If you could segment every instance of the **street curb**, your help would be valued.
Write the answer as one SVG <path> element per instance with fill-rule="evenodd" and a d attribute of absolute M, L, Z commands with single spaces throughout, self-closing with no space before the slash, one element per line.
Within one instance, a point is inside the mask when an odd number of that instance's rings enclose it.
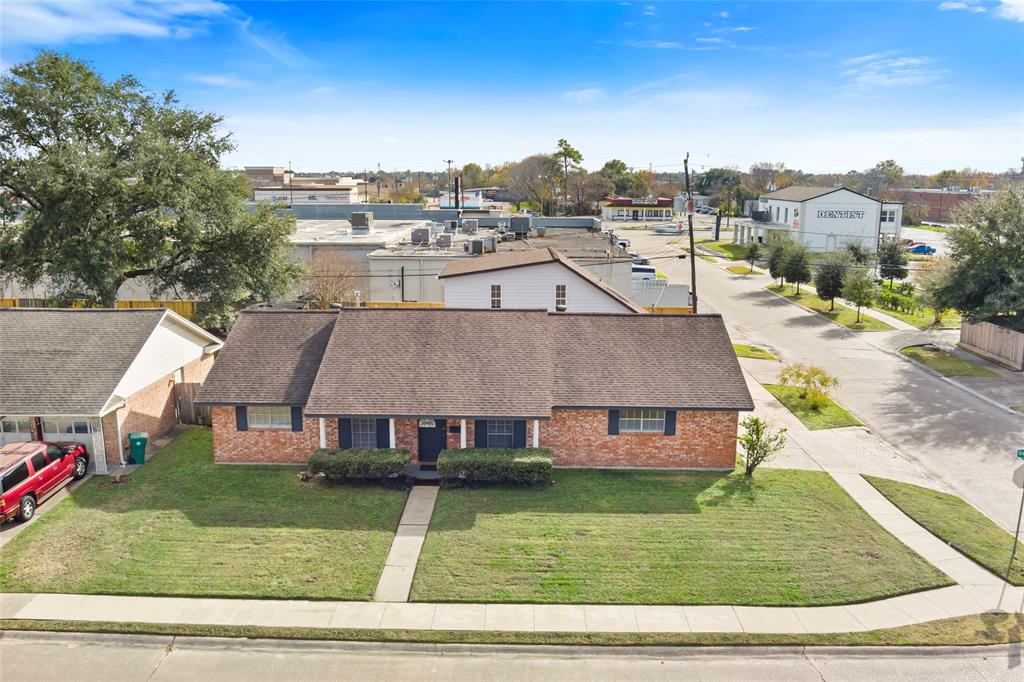
<path fill-rule="evenodd" d="M 554 654 L 569 659 L 628 655 L 632 658 L 656 659 L 705 657 L 712 658 L 803 656 L 808 653 L 849 658 L 905 656 L 933 656 L 941 654 L 993 656 L 1018 654 L 1021 648 L 1020 643 L 967 646 L 958 645 L 916 646 L 871 645 L 835 646 L 786 645 L 661 646 L 520 645 L 390 642 L 365 642 L 318 640 L 298 640 L 179 636 L 174 637 L 136 634 L 34 632 L 6 631 L 0 639 L 12 642 L 74 642 L 78 644 L 114 644 L 132 646 L 160 645 L 215 650 L 273 651 L 280 652 L 340 652 L 361 653 L 382 652 L 457 655 L 505 654 L 518 657 L 534 655 L 550 656 Z"/>
<path fill-rule="evenodd" d="M 924 364 L 897 351 L 894 352 L 879 348 L 882 350 L 916 366 L 935 377 L 965 392 L 978 399 L 1004 411 L 1013 416 L 1024 419 L 1024 415 L 1014 410 L 1010 407 L 984 395 L 955 380 L 940 373 Z M 911 344 L 912 346 L 922 344 Z"/>

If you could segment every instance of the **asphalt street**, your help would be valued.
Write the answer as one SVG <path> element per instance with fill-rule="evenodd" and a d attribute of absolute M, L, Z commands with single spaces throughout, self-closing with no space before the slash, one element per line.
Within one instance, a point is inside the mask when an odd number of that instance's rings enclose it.
<path fill-rule="evenodd" d="M 870 428 L 942 487 L 965 498 L 1007 529 L 1014 529 L 1021 494 L 1011 481 L 1012 472 L 1021 462 L 1015 456 L 1017 448 L 1024 448 L 1024 420 L 979 400 L 893 354 L 901 332 L 852 332 L 764 290 L 768 278 L 740 276 L 697 258 L 697 285 L 699 312 L 721 313 L 734 340 L 758 343 L 775 349 L 786 363 L 799 361 L 821 366 L 838 377 L 842 383 L 835 396 Z M 687 239 L 637 231 L 626 231 L 634 250 L 647 257 L 678 255 Z M 689 282 L 689 261 L 669 258 L 652 261 L 674 281 Z M 855 460 L 867 456 L 862 451 L 852 450 L 842 454 Z"/>
<path fill-rule="evenodd" d="M 401 682 L 556 681 L 613 681 L 748 680 L 771 681 L 938 680 L 1019 682 L 1022 676 L 1020 645 L 973 648 L 882 648 L 860 649 L 818 648 L 650 648 L 526 647 L 304 642 L 184 638 L 151 636 L 89 635 L 7 632 L 0 639 L 0 680 L 114 682 L 200 680 L 207 682 L 234 680 L 345 680 Z"/>

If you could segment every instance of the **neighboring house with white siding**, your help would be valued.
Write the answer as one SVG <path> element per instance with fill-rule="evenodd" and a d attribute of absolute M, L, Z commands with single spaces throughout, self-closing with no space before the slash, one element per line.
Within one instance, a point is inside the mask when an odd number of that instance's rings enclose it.
<path fill-rule="evenodd" d="M 190 392 L 186 387 L 201 384 L 213 363 L 213 355 L 222 345 L 221 340 L 173 312 L 165 309 L 44 309 L 16 308 L 0 310 L 0 345 L 5 359 L 0 364 L 0 443 L 34 440 L 85 442 L 95 471 L 102 473 L 125 463 L 128 454 L 127 439 L 130 432 L 147 432 L 151 440 L 168 431 L 178 420 L 179 401 Z"/>
<path fill-rule="evenodd" d="M 501 252 L 449 262 L 437 276 L 443 285 L 445 308 L 474 308 L 545 309 L 551 312 L 596 313 L 645 313 L 644 309 L 553 248 Z"/>

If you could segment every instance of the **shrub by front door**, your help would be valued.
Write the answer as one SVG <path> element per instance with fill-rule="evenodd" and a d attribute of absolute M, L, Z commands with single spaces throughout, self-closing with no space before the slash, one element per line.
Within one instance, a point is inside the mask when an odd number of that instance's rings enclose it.
<path fill-rule="evenodd" d="M 447 427 L 446 420 L 437 419 L 435 420 L 420 420 L 418 432 L 418 459 L 420 463 L 432 464 L 437 462 L 440 451 L 446 447 Z M 429 422 L 433 422 L 432 427 Z"/>

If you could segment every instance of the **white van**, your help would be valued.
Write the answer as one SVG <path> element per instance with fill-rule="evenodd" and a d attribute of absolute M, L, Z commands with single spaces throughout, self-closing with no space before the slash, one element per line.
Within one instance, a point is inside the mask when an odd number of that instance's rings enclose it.
<path fill-rule="evenodd" d="M 632 267 L 632 280 L 653 280 L 657 278 L 656 268 L 651 265 L 646 265 L 634 264 Z"/>

